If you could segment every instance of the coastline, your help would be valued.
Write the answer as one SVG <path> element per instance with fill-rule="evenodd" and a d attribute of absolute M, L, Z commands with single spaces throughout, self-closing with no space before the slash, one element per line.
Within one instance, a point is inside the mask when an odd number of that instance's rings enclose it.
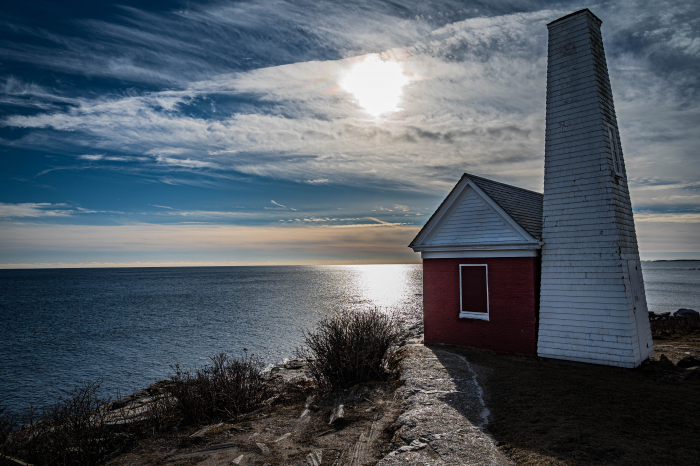
<path fill-rule="evenodd" d="M 112 459 L 108 464 L 121 466 L 154 463 L 177 464 L 186 459 L 205 461 L 210 465 L 227 464 L 315 464 L 308 457 L 316 452 L 322 458 L 336 455 L 331 464 L 364 464 L 378 461 L 396 448 L 396 442 L 391 433 L 396 429 L 394 425 L 402 410 L 401 397 L 397 395 L 402 381 L 377 382 L 362 384 L 340 392 L 319 391 L 309 379 L 304 360 L 290 360 L 274 366 L 267 374 L 269 378 L 286 387 L 281 396 L 257 410 L 238 416 L 235 420 L 203 426 L 190 427 L 181 432 L 177 430 L 142 441 L 131 451 Z M 127 410 L 135 417 L 166 392 L 165 388 L 170 381 L 165 380 L 112 403 L 109 409 L 116 412 Z M 398 350 L 422 342 L 422 320 L 415 317 L 404 324 Z M 331 422 L 331 418 L 340 405 L 341 417 Z"/>
<path fill-rule="evenodd" d="M 671 458 L 679 465 L 693 464 L 700 450 L 693 440 L 700 423 L 684 414 L 700 408 L 697 392 L 700 387 L 700 368 L 681 368 L 678 362 L 689 354 L 700 354 L 700 334 L 656 340 L 657 353 L 649 362 L 635 370 L 617 370 L 604 367 L 583 367 L 513 355 L 503 355 L 461 347 L 426 347 L 421 344 L 421 333 L 415 332 L 403 340 L 402 345 L 413 354 L 406 360 L 401 382 L 393 387 L 386 383 L 352 390 L 334 399 L 314 398 L 309 390 L 292 403 L 255 412 L 233 424 L 207 426 L 201 443 L 185 445 L 169 456 L 173 449 L 156 453 L 153 444 L 109 464 L 122 466 L 134 464 L 135 458 L 158 454 L 163 464 L 181 464 L 175 456 L 195 453 L 191 464 L 229 464 L 242 456 L 238 464 L 305 464 L 308 455 L 320 449 L 323 465 L 360 464 L 347 459 L 350 452 L 372 464 L 407 464 L 424 465 L 469 464 L 578 465 L 613 462 L 621 464 L 661 464 Z M 304 380 L 303 362 L 289 361 L 276 367 L 270 372 L 286 380 Z M 329 426 L 329 415 L 340 402 L 350 414 L 346 425 Z M 288 421 L 298 421 L 307 410 L 305 430 L 295 430 Z M 234 442 L 237 446 L 223 452 L 210 447 Z M 443 422 L 446 410 L 455 413 L 452 422 Z M 265 444 L 271 453 L 264 454 L 257 443 Z M 671 426 L 664 421 L 669 415 L 676 419 Z M 456 370 L 460 366 L 468 372 L 461 376 Z M 605 422 L 591 420 L 604 415 Z M 438 409 L 439 413 L 430 414 L 431 408 Z M 367 415 L 381 413 L 376 419 Z M 458 425 L 448 429 L 445 424 Z"/>
<path fill-rule="evenodd" d="M 470 348 L 442 346 L 427 347 L 422 344 L 422 321 L 407 326 L 400 344 L 408 354 L 400 381 L 363 384 L 341 392 L 318 391 L 306 375 L 303 361 L 293 360 L 278 364 L 267 373 L 285 385 L 284 393 L 261 408 L 225 422 L 174 428 L 144 438 L 106 463 L 115 466 L 157 464 L 180 465 L 266 464 L 271 465 L 413 464 L 418 465 L 474 464 L 573 465 L 614 462 L 621 464 L 660 464 L 673 457 L 675 465 L 693 464 L 700 450 L 694 439 L 700 423 L 686 412 L 700 412 L 700 367 L 682 367 L 681 360 L 693 354 L 700 355 L 700 334 L 664 337 L 656 341 L 657 353 L 649 362 L 634 370 L 618 370 L 602 367 L 584 367 L 514 355 L 502 355 Z M 120 419 L 135 419 L 166 392 L 167 379 L 111 403 L 108 409 L 119 413 Z M 330 421 L 340 406 L 343 413 L 335 422 Z M 674 423 L 663 421 L 671 416 Z"/>

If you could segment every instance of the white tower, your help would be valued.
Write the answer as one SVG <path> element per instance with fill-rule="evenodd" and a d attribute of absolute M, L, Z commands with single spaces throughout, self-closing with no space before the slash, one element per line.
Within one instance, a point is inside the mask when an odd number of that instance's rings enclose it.
<path fill-rule="evenodd" d="M 600 28 L 602 21 L 585 8 L 548 24 L 549 33 L 547 87 L 542 267 L 538 343 L 538 355 L 543 357 L 633 368 L 654 353 L 628 185 Z"/>

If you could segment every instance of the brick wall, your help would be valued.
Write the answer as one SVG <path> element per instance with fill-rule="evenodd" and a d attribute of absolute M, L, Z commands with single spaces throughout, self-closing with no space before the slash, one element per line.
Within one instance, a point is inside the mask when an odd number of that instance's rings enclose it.
<path fill-rule="evenodd" d="M 536 355 L 537 343 L 537 311 L 539 287 L 539 257 L 517 257 L 511 258 L 457 259 L 423 259 L 424 287 L 424 310 L 425 344 L 450 344 L 485 349 L 503 353 L 512 353 Z M 459 264 L 488 264 L 489 321 L 459 318 L 460 305 L 459 286 Z"/>

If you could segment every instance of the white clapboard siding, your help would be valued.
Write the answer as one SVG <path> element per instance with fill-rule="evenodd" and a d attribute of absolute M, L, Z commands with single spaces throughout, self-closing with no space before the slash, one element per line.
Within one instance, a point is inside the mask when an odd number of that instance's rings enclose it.
<path fill-rule="evenodd" d="M 510 243 L 523 241 L 523 237 L 512 229 L 485 201 L 474 189 L 468 187 L 465 195 L 457 207 L 428 244 L 433 245 L 466 244 L 479 244 Z"/>
<path fill-rule="evenodd" d="M 639 260 L 635 229 L 624 164 L 600 30 L 601 21 L 586 9 L 549 24 L 545 150 L 545 178 L 543 208 L 542 257 L 538 350 L 539 356 L 634 368 L 653 353 Z M 613 163 L 613 147 L 618 148 L 621 171 L 616 172 Z M 611 141 L 609 128 L 613 128 L 616 141 Z"/>

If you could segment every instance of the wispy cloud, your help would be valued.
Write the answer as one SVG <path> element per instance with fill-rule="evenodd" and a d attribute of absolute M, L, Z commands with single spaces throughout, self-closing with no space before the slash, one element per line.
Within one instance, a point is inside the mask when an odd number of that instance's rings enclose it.
<path fill-rule="evenodd" d="M 514 172 L 536 174 L 541 167 L 542 116 L 532 112 L 543 104 L 532 97 L 543 90 L 545 64 L 542 57 L 535 61 L 522 50 L 536 51 L 542 38 L 532 41 L 532 30 L 553 16 L 551 11 L 528 15 L 515 15 L 495 20 L 469 20 L 439 31 L 410 47 L 386 51 L 382 57 L 399 59 L 412 80 L 406 88 L 403 113 L 378 120 L 370 119 L 337 84 L 356 59 L 320 62 L 306 62 L 220 76 L 190 84 L 182 91 L 164 91 L 116 99 L 85 100 L 65 112 L 8 117 L 4 124 L 17 127 L 81 132 L 88 144 L 112 151 L 152 153 L 180 153 L 180 158 L 157 155 L 158 162 L 186 168 L 221 168 L 259 176 L 293 180 L 306 179 L 311 184 L 332 180 L 349 185 L 389 183 L 398 187 L 426 190 L 445 189 L 452 180 L 445 167 L 501 174 L 512 178 Z M 259 99 L 281 105 L 295 118 L 269 113 L 236 113 L 225 119 L 210 119 L 191 116 L 183 111 L 195 97 L 216 94 L 240 95 L 253 93 Z M 493 51 L 493 41 L 479 42 L 473 38 L 497 34 L 498 30 L 511 38 L 518 49 L 501 51 L 514 60 L 506 71 L 483 64 L 484 53 Z M 512 90 L 512 81 L 523 82 L 533 90 Z M 447 57 L 459 49 L 465 60 L 457 63 Z M 492 59 L 506 67 L 502 57 Z M 502 101 L 509 101 L 509 109 L 502 108 Z M 541 80 L 527 79 L 535 73 Z"/>
<path fill-rule="evenodd" d="M 66 208 L 66 204 L 36 203 L 22 203 L 16 204 L 0 203 L 0 218 L 44 217 L 65 217 L 70 215 L 73 213 L 71 209 Z"/>
<path fill-rule="evenodd" d="M 273 200 L 269 201 L 278 208 L 280 209 L 287 210 L 296 211 L 297 209 L 285 206 Z M 265 209 L 274 209 L 276 208 L 265 207 Z"/>
<path fill-rule="evenodd" d="M 250 180 L 282 181 L 310 191 L 347 186 L 379 193 L 412 191 L 427 196 L 443 195 L 465 171 L 538 190 L 542 189 L 547 41 L 546 23 L 570 11 L 547 6 L 547 2 L 526 4 L 530 11 L 514 13 L 509 2 L 344 2 L 272 2 L 218 2 L 159 14 L 126 7 L 113 20 L 80 20 L 75 27 L 81 34 L 63 35 L 26 25 L 6 25 L 25 40 L 7 40 L 0 48 L 4 59 L 77 76 L 104 77 L 126 83 L 123 88 L 94 94 L 44 81 L 7 77 L 0 84 L 0 101 L 11 107 L 0 122 L 13 136 L 0 141 L 6 147 L 75 154 L 35 169 L 44 180 L 76 170 L 108 170 L 146 182 L 174 186 L 219 189 Z M 696 164 L 700 119 L 700 7 L 690 2 L 664 2 L 662 15 L 656 2 L 633 0 L 592 6 L 604 20 L 603 31 L 633 204 L 642 211 L 668 215 L 668 222 L 681 223 L 675 213 L 700 207 L 700 165 Z M 373 119 L 340 84 L 349 70 L 369 55 L 399 62 L 407 79 L 399 111 Z M 248 215 L 217 208 L 166 209 L 160 216 L 206 222 L 258 218 L 285 224 L 333 224 L 335 216 L 314 211 L 292 214 L 304 204 L 266 192 Z M 418 215 L 401 196 L 370 202 L 383 225 L 396 222 L 381 215 Z M 74 215 L 79 210 L 38 204 L 13 204 L 12 209 L 40 217 Z M 640 231 L 662 223 L 643 213 L 638 220 Z M 366 211 L 347 214 L 367 222 Z M 260 207 L 271 196 L 283 201 Z"/>
<path fill-rule="evenodd" d="M 638 223 L 694 223 L 700 224 L 700 213 L 697 212 L 687 213 L 635 213 L 635 221 Z"/>
<path fill-rule="evenodd" d="M 377 120 L 368 117 L 337 84 L 355 60 L 311 61 L 218 75 L 186 84 L 183 88 L 118 98 L 79 99 L 79 103 L 65 111 L 5 118 L 5 124 L 13 127 L 81 132 L 86 144 L 107 150 L 156 155 L 159 164 L 187 169 L 219 169 L 278 179 L 303 180 L 309 184 L 332 182 L 351 185 L 383 186 L 441 193 L 454 182 L 455 173 L 470 171 L 541 190 L 546 56 L 546 22 L 565 12 L 544 10 L 539 12 L 467 19 L 431 31 L 424 26 L 410 28 L 402 37 L 407 46 L 385 50 L 380 56 L 400 61 L 412 82 L 406 86 L 402 112 Z M 611 69 L 627 163 L 631 178 L 649 172 L 651 166 L 663 177 L 682 175 L 689 148 L 700 141 L 694 131 L 700 118 L 700 105 L 690 105 L 678 85 L 650 71 L 649 56 L 614 53 L 615 61 Z M 197 117 L 186 111 L 195 99 L 217 95 L 253 95 L 260 102 L 271 102 L 278 111 L 267 112 L 264 105 L 251 112 L 236 112 L 222 118 Z M 184 14 L 181 18 L 214 20 L 212 15 L 201 11 Z M 609 15 L 614 26 L 625 12 L 612 10 Z M 680 162 L 658 164 L 658 151 L 665 150 L 665 159 Z M 262 12 L 248 4 L 244 18 Z M 238 24 L 239 18 L 227 17 L 221 24 Z M 169 184 L 194 182 L 163 178 Z M 678 136 L 669 148 L 669 131 Z M 134 33 L 140 40 L 151 36 Z M 633 27 L 628 19 L 621 27 Z M 49 135 L 46 144 L 55 142 Z"/>

